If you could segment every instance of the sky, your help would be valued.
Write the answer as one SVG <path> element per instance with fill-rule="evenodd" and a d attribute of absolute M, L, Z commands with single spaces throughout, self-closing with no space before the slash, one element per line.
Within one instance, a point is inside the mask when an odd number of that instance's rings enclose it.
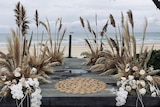
<path fill-rule="evenodd" d="M 84 32 L 80 23 L 79 17 L 81 16 L 85 20 L 89 20 L 91 25 L 91 26 L 95 27 L 95 15 L 97 15 L 98 25 L 97 27 L 99 31 L 102 28 L 109 18 L 109 14 L 111 14 L 115 17 L 116 25 L 120 25 L 121 21 L 121 13 L 122 11 L 126 19 L 127 15 L 126 13 L 129 9 L 132 10 L 135 26 L 135 32 L 143 32 L 144 20 L 145 16 L 147 18 L 148 22 L 148 26 L 147 31 L 150 32 L 160 32 L 160 10 L 156 8 L 155 4 L 150 0 L 0 0 L 0 33 L 9 33 L 11 28 L 15 29 L 16 27 L 14 13 L 13 9 L 14 10 L 15 6 L 18 1 L 26 8 L 28 20 L 30 21 L 30 31 L 35 31 L 36 27 L 34 19 L 35 11 L 37 8 L 39 15 L 39 19 L 45 22 L 47 17 L 51 26 L 52 26 L 51 29 L 54 33 L 55 22 L 57 18 L 62 18 L 63 22 L 63 28 L 67 28 L 67 32 Z M 112 32 L 113 31 L 112 27 L 108 27 L 108 32 Z"/>

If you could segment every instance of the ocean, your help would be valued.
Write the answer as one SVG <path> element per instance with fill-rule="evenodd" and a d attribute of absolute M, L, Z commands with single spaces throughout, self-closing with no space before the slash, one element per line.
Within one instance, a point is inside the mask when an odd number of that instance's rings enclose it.
<path fill-rule="evenodd" d="M 84 38 L 87 38 L 92 39 L 92 35 L 83 33 L 66 33 L 62 42 L 62 45 L 68 45 L 69 43 L 69 35 L 72 35 L 72 45 L 85 45 Z M 160 32 L 147 32 L 146 35 L 145 39 L 145 43 L 155 44 L 160 43 Z M 7 33 L 0 33 L 0 46 L 5 46 L 7 43 L 7 37 L 11 37 L 11 34 Z M 135 33 L 136 40 L 137 44 L 138 44 L 142 43 L 142 39 L 143 35 L 142 33 Z M 31 42 L 36 43 L 38 42 L 36 42 L 37 40 L 37 34 L 33 34 L 33 41 Z M 110 37 L 114 39 L 115 37 L 115 33 L 107 33 L 108 37 Z M 41 35 L 43 34 L 38 34 L 39 38 L 38 39 L 39 42 L 41 39 Z M 44 34 L 44 42 L 47 38 L 47 34 Z M 55 38 L 54 34 L 53 33 L 52 36 L 54 42 Z M 105 37 L 104 37 L 103 41 L 105 44 L 106 40 Z M 27 34 L 27 38 L 31 37 L 29 36 L 31 35 Z M 97 37 L 100 39 L 100 36 Z M 91 41 L 93 40 L 89 40 Z"/>

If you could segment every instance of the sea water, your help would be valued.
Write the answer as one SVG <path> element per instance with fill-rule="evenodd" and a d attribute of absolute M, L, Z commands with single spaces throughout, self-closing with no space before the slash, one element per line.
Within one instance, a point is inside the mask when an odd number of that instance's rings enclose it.
<path fill-rule="evenodd" d="M 62 41 L 62 45 L 68 45 L 69 41 L 69 35 L 72 35 L 72 45 L 85 45 L 85 41 L 83 40 L 86 38 L 88 38 L 90 42 L 94 41 L 91 39 L 93 39 L 93 35 L 84 33 L 66 33 Z M 148 43 L 151 44 L 155 44 L 160 43 L 160 32 L 147 32 L 145 36 L 145 41 L 144 41 L 147 45 Z M 0 33 L 0 46 L 4 46 L 7 44 L 7 40 L 8 36 L 9 38 L 11 37 L 11 33 Z M 42 34 L 40 33 L 37 35 L 35 32 L 33 35 L 32 43 L 36 43 L 41 41 Z M 142 42 L 143 37 L 143 33 L 134 33 L 136 39 L 136 43 L 139 44 L 143 43 Z M 108 37 L 115 39 L 115 33 L 107 33 Z M 51 35 L 53 42 L 57 40 L 57 39 L 54 33 L 51 34 Z M 43 34 L 43 42 L 45 42 L 46 41 L 48 37 L 47 34 Z M 29 39 L 31 34 L 27 34 L 26 36 L 29 41 Z M 101 37 L 99 34 L 97 37 L 97 38 L 99 42 Z M 104 37 L 103 36 L 103 40 L 104 44 L 106 42 L 106 38 Z M 118 38 L 120 38 L 119 34 L 118 33 Z M 38 39 L 37 37 L 38 35 Z"/>

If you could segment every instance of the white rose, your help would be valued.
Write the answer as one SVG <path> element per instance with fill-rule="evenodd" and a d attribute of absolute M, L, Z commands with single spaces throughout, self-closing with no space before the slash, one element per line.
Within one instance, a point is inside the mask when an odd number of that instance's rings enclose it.
<path fill-rule="evenodd" d="M 121 85 L 125 80 L 126 82 L 126 78 L 125 77 L 121 77 Z"/>
<path fill-rule="evenodd" d="M 13 71 L 14 76 L 16 77 L 20 77 L 21 76 L 20 72 L 15 70 L 16 71 Z"/>
<path fill-rule="evenodd" d="M 31 74 L 36 74 L 37 73 L 37 69 L 33 67 L 31 70 Z"/>
<path fill-rule="evenodd" d="M 139 85 L 140 83 L 142 87 L 145 87 L 145 81 L 144 80 L 140 80 L 139 83 Z"/>
<path fill-rule="evenodd" d="M 133 66 L 135 67 L 132 67 L 133 72 L 134 71 L 138 71 L 139 70 L 137 66 Z"/>
<path fill-rule="evenodd" d="M 146 93 L 146 89 L 145 88 L 141 88 L 140 90 L 139 88 L 139 92 L 141 95 L 145 95 Z"/>
<path fill-rule="evenodd" d="M 142 75 L 144 75 L 146 73 L 145 70 L 140 70 L 139 74 Z"/>
<path fill-rule="evenodd" d="M 150 95 L 153 97 L 156 97 L 157 96 L 156 92 L 154 92 Z"/>
<path fill-rule="evenodd" d="M 5 81 L 7 77 L 6 76 L 5 74 L 4 76 L 0 76 L 1 80 L 4 81 Z"/>
<path fill-rule="evenodd" d="M 153 80 L 152 76 L 148 75 L 147 77 L 146 75 L 146 79 L 151 82 L 153 81 Z"/>
<path fill-rule="evenodd" d="M 134 76 L 133 75 L 129 75 L 128 78 L 129 80 L 133 80 L 134 78 Z"/>
<path fill-rule="evenodd" d="M 21 68 L 19 67 L 15 69 L 17 70 L 16 71 L 20 72 L 21 70 Z"/>
<path fill-rule="evenodd" d="M 132 89 L 136 89 L 137 87 L 136 80 L 131 80 L 129 83 L 132 88 Z"/>
<path fill-rule="evenodd" d="M 135 82 L 138 84 L 140 84 L 140 81 L 138 80 Z"/>
<path fill-rule="evenodd" d="M 126 89 L 129 93 L 130 92 L 132 88 L 130 87 L 132 86 L 126 86 L 125 90 Z"/>
<path fill-rule="evenodd" d="M 8 70 L 7 68 L 3 67 L 2 69 L 1 67 L 1 72 L 4 72 Z"/>

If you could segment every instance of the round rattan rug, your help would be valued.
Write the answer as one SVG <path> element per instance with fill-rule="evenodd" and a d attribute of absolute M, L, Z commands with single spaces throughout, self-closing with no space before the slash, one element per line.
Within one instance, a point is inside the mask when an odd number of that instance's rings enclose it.
<path fill-rule="evenodd" d="M 96 79 L 86 78 L 71 78 L 69 79 L 63 80 L 58 82 L 54 85 L 55 89 L 59 90 L 61 92 L 76 94 L 87 94 L 96 93 L 105 89 L 107 85 L 105 85 L 107 84 L 101 81 Z"/>

